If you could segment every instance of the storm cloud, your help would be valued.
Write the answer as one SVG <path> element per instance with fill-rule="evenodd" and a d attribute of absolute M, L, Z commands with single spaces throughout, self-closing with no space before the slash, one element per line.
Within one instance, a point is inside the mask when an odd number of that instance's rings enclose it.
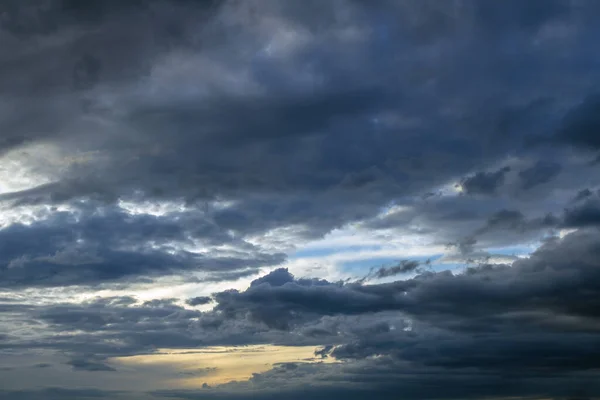
<path fill-rule="evenodd" d="M 598 19 L 600 8 L 594 1 L 383 1 L 167 0 L 133 1 L 7 0 L 0 5 L 0 271 L 0 399 L 93 398 L 138 399 L 339 398 L 358 399 L 599 398 L 599 383 L 600 179 L 596 161 L 600 149 Z M 226 368 L 243 369 L 234 349 L 252 345 L 254 353 L 307 348 L 308 359 L 259 361 L 262 368 L 237 378 Z M 233 358 L 221 365 L 183 365 L 184 354 L 211 352 Z"/>

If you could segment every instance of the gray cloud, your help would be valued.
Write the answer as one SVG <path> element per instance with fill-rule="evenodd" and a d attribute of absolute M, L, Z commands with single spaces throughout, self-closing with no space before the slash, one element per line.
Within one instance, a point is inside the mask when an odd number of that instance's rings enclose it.
<path fill-rule="evenodd" d="M 467 270 L 464 274 L 454 275 L 448 272 L 436 273 L 425 273 L 413 279 L 380 285 L 367 285 L 324 283 L 317 285 L 303 280 L 297 281 L 293 280 L 274 286 L 266 282 L 254 286 L 243 292 L 230 291 L 215 294 L 217 309 L 227 315 L 236 315 L 238 311 L 249 312 L 255 317 L 268 323 L 280 323 L 314 313 L 322 315 L 349 314 L 399 310 L 422 317 L 447 313 L 454 315 L 477 312 L 491 313 L 496 306 L 506 311 L 519 309 L 525 311 L 530 306 L 534 308 L 553 309 L 557 312 L 582 312 L 581 316 L 595 316 L 593 309 L 578 303 L 582 294 L 592 287 L 597 278 L 592 255 L 596 246 L 595 231 L 572 235 L 559 244 L 552 242 L 545 245 L 528 259 L 516 261 L 513 266 L 485 266 Z M 577 261 L 560 254 L 566 249 L 579 252 Z M 568 269 L 576 268 L 577 274 L 565 280 Z M 562 302 L 556 304 L 557 294 L 560 289 Z M 534 274 L 541 265 L 546 265 L 546 270 Z"/>
<path fill-rule="evenodd" d="M 523 229 L 525 223 L 525 219 L 524 215 L 520 212 L 515 210 L 508 210 L 504 209 L 497 212 L 490 216 L 487 222 L 485 229 Z"/>
<path fill-rule="evenodd" d="M 573 199 L 574 202 L 577 202 L 585 199 L 593 195 L 593 193 L 590 189 L 586 188 L 581 190 L 580 190 Z"/>
<path fill-rule="evenodd" d="M 0 4 L 0 207 L 0 311 L 0 353 L 47 351 L 65 355 L 72 374 L 94 375 L 112 371 L 109 357 L 153 353 L 156 349 L 264 343 L 325 346 L 319 355 L 346 360 L 340 364 L 286 364 L 242 382 L 194 391 L 167 390 L 148 394 L 60 388 L 0 392 L 0 399 L 73 398 L 299 398 L 441 398 L 460 398 L 509 397 L 564 398 L 581 386 L 598 396 L 598 237 L 600 176 L 590 162 L 600 147 L 597 87 L 598 6 L 594 1 L 498 2 L 454 1 L 303 2 L 150 0 L 126 1 L 8 0 Z M 439 271 L 439 264 L 424 272 L 415 260 L 371 271 L 377 279 L 415 272 L 415 277 L 384 284 L 306 278 L 281 267 L 253 281 L 248 288 L 187 299 L 156 299 L 140 303 L 134 298 L 33 300 L 31 293 L 114 288 L 176 276 L 182 281 L 224 284 L 286 262 L 282 251 L 354 223 L 375 236 L 415 235 L 415 242 L 436 246 L 454 243 L 441 260 L 463 262 L 548 239 L 530 257 L 499 265 L 473 265 L 462 272 Z M 175 205 L 169 211 L 151 214 L 139 205 Z M 25 365 L 47 365 L 50 372 L 66 360 L 43 363 L 29 360 Z M 560 228 L 580 229 L 560 239 L 551 236 Z M 178 305 L 192 306 L 214 304 L 214 309 L 201 312 Z M 451 191 L 458 181 L 466 196 Z M 3 364 L 7 374 L 19 368 Z"/>
<path fill-rule="evenodd" d="M 377 63 L 365 61 L 369 46 L 359 46 L 334 58 L 323 53 L 327 46 L 342 45 L 336 37 L 337 32 L 354 24 L 367 29 L 379 16 L 368 13 L 366 17 L 339 21 L 323 32 L 316 31 L 311 18 L 302 18 L 294 7 L 283 7 L 278 18 L 305 26 L 309 33 L 322 34 L 329 39 L 321 43 L 312 42 L 301 52 L 290 56 L 296 59 L 323 57 L 315 74 L 323 75 L 322 84 L 308 92 L 284 85 L 284 78 L 273 74 L 266 80 L 266 71 L 276 71 L 268 58 L 260 53 L 253 29 L 244 38 L 257 54 L 251 61 L 232 51 L 222 63 L 251 62 L 250 79 L 266 88 L 266 94 L 231 95 L 218 86 L 224 84 L 216 76 L 213 83 L 218 87 L 200 104 L 200 97 L 182 98 L 171 91 L 157 100 L 143 99 L 128 93 L 130 85 L 111 86 L 114 74 L 137 83 L 135 74 L 147 71 L 137 60 L 143 58 L 160 70 L 165 59 L 176 56 L 204 63 L 205 58 L 226 56 L 216 45 L 177 42 L 167 49 L 157 45 L 155 39 L 144 34 L 126 36 L 136 51 L 129 54 L 123 50 L 127 41 L 115 48 L 104 44 L 113 36 L 95 37 L 97 52 L 79 53 L 73 62 L 77 71 L 83 68 L 84 79 L 97 82 L 95 91 L 107 85 L 116 93 L 113 104 L 120 106 L 118 118 L 112 109 L 100 116 L 116 124 L 120 139 L 106 136 L 88 141 L 97 150 L 108 151 L 109 162 L 97 164 L 93 175 L 86 169 L 70 169 L 59 183 L 15 195 L 27 201 L 66 201 L 74 196 L 99 196 L 103 199 L 112 199 L 141 191 L 145 196 L 197 198 L 234 195 L 243 191 L 246 200 L 219 221 L 236 227 L 231 212 L 235 211 L 238 229 L 248 229 L 247 219 L 263 221 L 265 228 L 298 221 L 310 223 L 319 234 L 345 221 L 369 215 L 376 206 L 399 194 L 411 193 L 471 169 L 485 157 L 496 158 L 516 143 L 508 139 L 505 144 L 495 142 L 494 134 L 464 135 L 462 124 L 494 123 L 496 110 L 479 111 L 477 118 L 429 117 L 422 114 L 415 106 L 435 105 L 435 98 L 421 95 L 409 105 L 398 93 L 415 93 L 420 84 L 395 80 L 390 84 L 393 59 L 388 57 Z M 193 37 L 193 26 L 185 15 L 204 15 L 207 7 L 181 3 L 154 2 L 145 7 L 102 6 L 102 19 L 74 19 L 88 25 L 112 27 L 115 33 L 132 25 L 173 26 L 172 18 L 182 17 L 179 27 L 180 35 Z M 399 105 L 414 109 L 417 122 L 413 128 L 418 134 L 396 135 L 397 123 L 372 124 L 373 118 Z M 493 15 L 486 7 L 472 6 L 471 14 L 450 19 L 451 9 L 421 9 L 418 13 L 438 15 L 458 29 L 462 17 L 468 25 L 487 26 L 479 23 Z M 356 63 L 365 78 L 357 80 L 340 71 L 341 62 Z M 375 31 L 367 31 L 365 39 L 384 48 L 390 44 Z M 517 112 L 504 114 L 503 121 L 518 130 L 520 123 Z M 225 34 L 219 44 L 234 51 L 240 37 L 228 38 Z M 315 5 L 325 20 L 335 13 L 331 4 Z M 400 15 L 407 6 L 397 8 L 383 2 L 379 11 Z M 399 37 L 405 33 L 398 27 L 388 26 L 389 33 Z M 337 203 L 336 209 L 328 218 L 320 211 Z M 81 11 L 50 10 L 55 14 L 80 15 Z M 220 7 L 210 13 L 218 21 L 225 17 Z M 463 73 L 458 65 L 447 72 L 459 78 Z M 441 126 L 449 126 L 443 139 L 434 132 Z M 349 10 L 357 13 L 363 11 L 357 4 L 348 3 Z M 220 27 L 207 21 L 206 35 Z M 91 57 L 102 61 L 102 71 L 98 71 Z M 423 33 L 435 27 L 408 27 Z M 266 216 L 259 211 L 274 208 L 275 212 Z M 493 18 L 489 22 L 491 26 L 504 25 Z M 292 167 L 299 163 L 305 165 L 301 171 Z M 483 71 L 474 71 L 473 77 L 481 77 Z M 177 183 L 167 178 L 177 173 Z M 340 207 L 339 198 L 345 198 L 344 207 Z M 257 198 L 248 195 L 257 192 L 262 195 Z M 154 12 L 165 9 L 159 18 Z M 330 196 L 314 195 L 329 191 Z M 89 126 L 91 132 L 100 127 Z M 169 70 L 163 79 L 170 79 Z M 349 131 L 345 126 L 357 126 Z"/>
<path fill-rule="evenodd" d="M 105 398 L 118 399 L 121 392 L 115 391 L 107 391 L 96 389 L 69 389 L 56 387 L 37 390 L 0 391 L 0 399 L 13 400 L 21 400 L 30 399 L 34 400 L 41 399 L 55 400 L 72 399 L 97 399 Z"/>
<path fill-rule="evenodd" d="M 564 225 L 568 227 L 577 227 L 596 226 L 600 225 L 600 199 L 596 198 L 591 198 L 578 205 L 569 208 L 565 210 L 564 219 Z"/>
<path fill-rule="evenodd" d="M 372 270 L 369 276 L 371 275 L 375 278 L 384 278 L 416 271 L 422 263 L 412 260 L 402 260 L 396 265 L 388 267 L 382 267 Z"/>
<path fill-rule="evenodd" d="M 53 214 L 47 218 L 29 225 L 15 224 L 0 230 L 2 241 L 0 248 L 0 274 L 3 278 L 3 286 L 11 287 L 22 286 L 53 286 L 93 284 L 122 279 L 134 279 L 145 276 L 155 276 L 184 271 L 202 271 L 220 273 L 251 269 L 282 262 L 285 258 L 284 254 L 262 252 L 259 248 L 233 238 L 199 212 L 175 213 L 162 217 L 144 215 L 132 216 L 117 208 L 105 208 L 101 212 L 84 209 L 79 213 L 62 212 Z M 169 251 L 175 246 L 184 246 L 193 240 L 201 240 L 207 244 L 239 244 L 240 250 L 237 256 L 203 256 L 182 250 L 175 254 Z M 218 274 L 211 279 L 219 280 Z"/>
<path fill-rule="evenodd" d="M 479 172 L 462 180 L 461 185 L 464 191 L 468 194 L 477 194 L 490 195 L 494 194 L 499 187 L 503 184 L 505 174 L 511 170 L 510 167 L 505 167 L 493 172 Z"/>
<path fill-rule="evenodd" d="M 112 372 L 116 371 L 116 369 L 100 361 L 96 360 L 92 359 L 78 358 L 70 360 L 67 364 L 71 366 L 75 370 L 88 371 L 93 372 L 98 371 L 107 372 Z"/>
<path fill-rule="evenodd" d="M 566 114 L 561 128 L 558 134 L 559 139 L 575 146 L 591 149 L 596 149 L 600 148 L 600 143 L 597 133 L 600 126 L 600 121 L 597 116 L 597 111 L 600 104 L 600 97 L 596 94 L 590 94 L 582 100 L 580 104 L 574 107 Z"/>
<path fill-rule="evenodd" d="M 525 190 L 532 188 L 535 186 L 549 182 L 559 174 L 562 168 L 561 165 L 555 162 L 543 161 L 538 161 L 537 163 L 530 167 L 519 172 L 519 177 L 521 180 L 521 187 Z"/>
<path fill-rule="evenodd" d="M 212 298 L 207 296 L 199 296 L 197 297 L 191 298 L 187 300 L 186 299 L 186 304 L 193 306 L 202 305 L 208 304 L 212 302 Z"/>
<path fill-rule="evenodd" d="M 28 34 L 19 36 L 29 50 L 43 33 L 64 40 L 40 45 L 26 57 L 14 52 L 13 71 L 25 71 L 36 79 L 4 81 L 10 93 L 19 94 L 31 107 L 20 107 L 23 122 L 44 124 L 43 139 L 61 146 L 67 151 L 84 150 L 97 154 L 90 162 L 61 170 L 55 182 L 1 196 L 18 204 L 68 203 L 79 197 L 112 203 L 118 199 L 183 199 L 193 205 L 218 198 L 235 200 L 231 206 L 215 211 L 204 238 L 222 237 L 229 230 L 241 237 L 291 225 L 303 225 L 302 236 L 316 238 L 350 221 L 371 217 L 390 200 L 431 190 L 435 186 L 491 164 L 511 153 L 525 152 L 522 141 L 537 130 L 558 105 L 532 79 L 526 86 L 509 71 L 514 67 L 511 55 L 489 53 L 503 37 L 503 29 L 511 29 L 511 36 L 532 35 L 548 23 L 569 23 L 575 10 L 563 5 L 548 8 L 555 11 L 528 10 L 515 4 L 506 6 L 519 22 L 503 18 L 504 11 L 481 5 L 449 6 L 382 3 L 370 8 L 348 1 L 346 18 L 337 18 L 335 5 L 313 3 L 314 13 L 270 3 L 258 7 L 284 25 L 294 26 L 309 36 L 290 50 L 287 65 L 269 56 L 259 14 L 246 7 L 233 8 L 228 3 L 152 2 L 127 6 L 113 4 L 67 7 L 53 2 L 27 11 L 15 3 L 7 13 L 7 37 L 14 41 L 15 26 L 30 26 Z M 453 63 L 441 72 L 419 47 L 446 38 L 479 50 L 483 60 L 494 60 L 495 86 L 535 92 L 535 96 L 500 96 L 493 102 L 482 102 L 475 88 L 488 88 L 490 68 L 470 62 L 472 52 L 452 54 Z M 507 169 L 471 175 L 462 182 L 467 193 L 496 193 Z M 524 40 L 514 50 L 522 54 L 534 69 L 550 56 L 543 51 L 533 54 Z M 414 71 L 392 56 L 392 42 L 414 53 Z M 459 89 L 463 99 L 454 112 L 430 114 Z M 40 128 L 14 122 L 29 133 L 6 138 L 17 147 L 24 135 L 35 142 Z M 424 71 L 439 77 L 431 91 L 425 89 L 429 77 L 398 80 L 397 70 L 409 77 Z M 546 67 L 544 81 L 564 82 L 562 70 Z M 50 82 L 42 95 L 32 99 L 30 81 Z M 352 29 L 363 31 L 362 41 L 344 39 L 342 33 Z M 55 65 L 39 62 L 45 51 L 60 54 Z M 164 259 L 159 264 L 173 263 L 176 270 L 195 261 Z M 408 22 L 404 27 L 390 22 L 382 15 L 395 15 Z M 239 86 L 229 87 L 227 74 L 240 76 Z M 298 79 L 319 80 L 310 90 Z M 238 24 L 241 34 L 233 34 L 226 24 Z M 468 32 L 475 29 L 486 33 L 479 40 Z M 95 28 L 94 35 L 70 27 Z M 374 48 L 387 56 L 369 57 Z M 259 260 L 261 266 L 282 260 Z M 172 270 L 155 266 L 154 273 Z M 86 104 L 85 111 L 79 106 L 83 95 Z M 183 96 L 186 87 L 197 88 Z M 65 279 L 79 284 L 79 277 Z M 141 93 L 140 86 L 154 89 Z M 574 53 L 589 54 L 576 47 Z M 312 69 L 300 69 L 307 62 Z M 43 116 L 55 122 L 45 124 Z M 441 26 L 428 24 L 435 19 Z M 392 115 L 399 108 L 402 115 Z"/>
<path fill-rule="evenodd" d="M 376 393 L 383 388 L 406 391 L 417 381 L 419 387 L 433 379 L 447 381 L 449 390 L 444 398 L 498 394 L 493 376 L 504 376 L 521 383 L 506 392 L 514 395 L 537 394 L 545 386 L 555 397 L 564 392 L 566 381 L 556 385 L 556 378 L 588 384 L 596 379 L 590 374 L 597 367 L 598 329 L 597 283 L 599 278 L 596 253 L 599 245 L 597 230 L 586 230 L 549 241 L 527 259 L 517 260 L 511 265 L 483 265 L 470 268 L 463 273 L 425 272 L 409 280 L 373 285 L 333 283 L 321 280 L 297 279 L 281 269 L 258 280 L 245 291 L 227 291 L 214 294 L 216 309 L 204 313 L 182 309 L 171 300 L 151 301 L 136 305 L 131 298 L 99 299 L 79 305 L 20 307 L 22 311 L 48 324 L 49 329 L 63 332 L 62 336 L 22 342 L 22 346 L 60 349 L 74 355 L 69 364 L 96 371 L 106 366 L 101 357 L 144 353 L 156 348 L 187 348 L 205 344 L 263 343 L 298 344 L 323 344 L 332 357 L 348 361 L 339 368 L 326 365 L 285 370 L 286 389 L 291 396 L 307 381 L 321 375 L 325 381 L 317 380 L 314 386 L 316 392 L 345 393 L 344 384 L 320 387 L 327 382 L 355 382 L 351 393 Z M 272 387 L 282 376 L 275 370 L 252 379 L 259 396 L 269 396 L 268 386 Z M 206 395 L 229 397 L 246 396 L 237 392 L 236 386 L 227 385 Z M 472 389 L 464 390 L 463 379 L 454 380 L 458 375 L 479 382 Z M 413 392 L 418 398 L 432 398 L 432 392 Z M 197 395 L 192 392 L 174 392 L 184 397 Z M 119 337 L 121 343 L 116 347 L 113 339 Z M 419 372 L 406 375 L 406 368 Z M 85 356 L 94 350 L 96 357 Z M 168 397 L 171 392 L 156 392 Z"/>

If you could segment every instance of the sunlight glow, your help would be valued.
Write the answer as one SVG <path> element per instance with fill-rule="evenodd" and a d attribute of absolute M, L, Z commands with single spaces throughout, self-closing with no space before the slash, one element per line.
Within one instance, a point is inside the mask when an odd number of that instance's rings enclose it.
<path fill-rule="evenodd" d="M 278 363 L 313 363 L 318 362 L 333 363 L 338 362 L 334 359 L 328 358 L 316 358 L 314 353 L 319 347 L 309 346 L 291 346 L 254 345 L 241 347 L 208 347 L 200 349 L 162 349 L 154 354 L 123 357 L 112 359 L 113 363 L 137 369 L 161 369 L 178 372 L 181 377 L 170 379 L 170 383 L 177 383 L 177 386 L 188 388 L 200 388 L 203 384 L 214 385 L 219 385 L 231 382 L 248 380 L 253 374 L 265 372 L 271 369 Z"/>

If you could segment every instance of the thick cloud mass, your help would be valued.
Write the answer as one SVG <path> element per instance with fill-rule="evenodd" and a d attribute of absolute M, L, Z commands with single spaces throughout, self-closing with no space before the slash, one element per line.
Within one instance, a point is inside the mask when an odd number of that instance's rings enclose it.
<path fill-rule="evenodd" d="M 388 398 L 393 392 L 408 393 L 417 398 L 439 398 L 439 393 L 416 389 L 440 380 L 449 386 L 445 398 L 509 395 L 572 395 L 572 385 L 585 388 L 597 396 L 599 388 L 593 371 L 600 367 L 599 340 L 600 236 L 596 230 L 575 233 L 548 242 L 526 259 L 516 261 L 510 265 L 479 265 L 459 273 L 425 272 L 408 280 L 382 284 L 335 283 L 294 277 L 282 268 L 256 280 L 246 291 L 227 291 L 214 294 L 217 307 L 204 313 L 184 309 L 174 304 L 175 299 L 136 304 L 133 298 L 98 299 L 78 305 L 14 306 L 30 318 L 45 322 L 51 332 L 63 332 L 62 337 L 50 335 L 31 340 L 8 338 L 9 348 L 39 348 L 56 349 L 71 355 L 68 366 L 91 373 L 110 372 L 115 369 L 104 361 L 107 357 L 147 352 L 154 348 L 188 348 L 202 345 L 223 345 L 236 343 L 323 344 L 323 350 L 316 355 L 333 357 L 346 362 L 335 365 L 318 364 L 278 369 L 255 377 L 248 383 L 231 384 L 209 391 L 208 396 L 242 398 L 245 385 L 268 399 L 274 383 L 286 381 L 281 390 L 291 396 L 310 380 L 317 397 L 325 393 L 366 397 L 368 392 Z M 161 392 L 160 395 L 202 398 L 204 392 Z M 497 385 L 504 380 L 510 383 L 504 389 Z M 335 383 L 325 385 L 323 374 Z"/>
<path fill-rule="evenodd" d="M 0 230 L 0 255 L 4 268 L 0 269 L 1 286 L 9 287 L 22 286 L 52 286 L 84 284 L 92 284 L 126 278 L 132 278 L 197 269 L 220 272 L 277 264 L 283 260 L 284 255 L 264 253 L 251 244 L 233 238 L 215 223 L 202 218 L 201 213 L 175 212 L 161 218 L 148 215 L 133 216 L 115 208 L 97 208 L 93 210 L 84 210 L 74 215 L 68 212 L 57 212 L 42 220 L 29 225 L 15 224 Z M 174 254 L 168 249 L 176 243 L 184 244 L 193 240 L 198 240 L 211 245 L 238 244 L 245 251 L 232 256 L 205 255 L 184 250 Z"/>
<path fill-rule="evenodd" d="M 599 398 L 600 279 L 600 104 L 599 5 L 593 0 L 504 1 L 206 0 L 87 0 L 6 0 L 0 3 L 0 286 L 0 399 L 107 398 L 126 399 L 341 398 L 356 399 Z M 122 360 L 212 346 L 314 346 L 314 357 L 297 363 L 273 361 L 271 369 L 244 380 L 194 386 L 181 380 L 211 376 L 222 367 L 202 366 L 203 376 L 162 364 L 142 367 L 123 364 Z"/>

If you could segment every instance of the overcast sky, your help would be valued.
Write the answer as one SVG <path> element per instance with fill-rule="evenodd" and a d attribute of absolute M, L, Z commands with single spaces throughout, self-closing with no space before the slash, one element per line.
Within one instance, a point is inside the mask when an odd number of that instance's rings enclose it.
<path fill-rule="evenodd" d="M 600 398 L 600 35 L 600 1 L 587 0 L 1 0 L 0 11 L 0 400 L 339 399 L 357 400 L 580 399 Z"/>

